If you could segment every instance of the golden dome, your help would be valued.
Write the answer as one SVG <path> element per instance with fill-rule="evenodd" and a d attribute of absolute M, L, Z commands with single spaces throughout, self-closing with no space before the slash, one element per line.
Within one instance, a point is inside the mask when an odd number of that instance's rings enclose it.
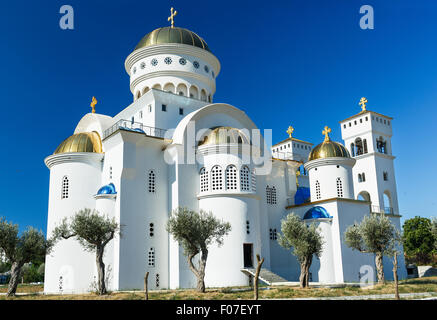
<path fill-rule="evenodd" d="M 100 136 L 97 132 L 93 131 L 94 132 L 87 132 L 75 134 L 64 140 L 58 147 L 55 151 L 54 154 L 77 152 L 102 153 L 102 142 Z"/>
<path fill-rule="evenodd" d="M 325 136 L 325 140 L 320 144 L 313 148 L 309 155 L 308 162 L 316 159 L 321 159 L 335 157 L 339 157 L 350 158 L 350 155 L 348 151 L 342 144 L 332 141 L 329 136 L 331 129 L 325 126 L 324 131 L 322 132 Z"/>
<path fill-rule="evenodd" d="M 211 52 L 208 46 L 204 40 L 199 36 L 195 33 L 189 30 L 183 28 L 175 27 L 163 27 L 154 30 L 143 37 L 136 47 L 135 50 L 146 47 L 159 44 L 176 43 L 189 45 L 197 47 Z"/>
<path fill-rule="evenodd" d="M 220 127 L 212 128 L 212 131 L 207 134 L 198 144 L 198 146 L 207 145 L 232 144 L 250 144 L 250 140 L 246 136 L 241 130 L 235 128 L 222 126 Z"/>

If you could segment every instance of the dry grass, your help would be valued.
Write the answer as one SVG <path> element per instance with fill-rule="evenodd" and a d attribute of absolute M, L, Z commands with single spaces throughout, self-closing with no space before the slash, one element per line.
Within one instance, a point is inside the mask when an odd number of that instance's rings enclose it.
<path fill-rule="evenodd" d="M 384 294 L 394 294 L 394 285 L 391 281 L 384 285 L 377 285 L 371 288 L 363 289 L 359 287 L 331 288 L 317 288 L 301 289 L 297 287 L 283 286 L 269 287 L 259 291 L 259 299 L 268 299 L 300 298 L 319 297 L 350 296 L 361 295 Z M 224 289 L 208 289 L 205 294 L 200 294 L 193 290 L 168 290 L 157 292 L 149 292 L 149 300 L 224 300 L 253 299 L 253 291 L 244 291 L 236 292 L 226 288 Z M 2 295 L 0 299 L 14 299 L 21 300 L 25 299 L 40 300 L 144 300 L 144 293 L 140 291 L 136 292 L 114 292 L 104 296 L 99 296 L 95 294 L 67 295 L 39 295 L 35 293 L 43 290 L 42 286 L 24 286 L 18 287 L 18 292 L 28 292 L 33 294 L 8 298 Z M 400 293 L 428 292 L 437 292 L 437 277 L 432 277 L 428 278 L 414 279 L 400 281 L 399 290 Z M 6 292 L 6 287 L 0 287 L 0 292 Z"/>

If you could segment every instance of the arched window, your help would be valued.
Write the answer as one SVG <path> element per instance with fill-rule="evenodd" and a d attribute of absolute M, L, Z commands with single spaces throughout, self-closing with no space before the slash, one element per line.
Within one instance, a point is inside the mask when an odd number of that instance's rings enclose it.
<path fill-rule="evenodd" d="M 362 155 L 363 153 L 363 143 L 361 138 L 357 138 L 355 141 L 356 155 L 359 156 L 357 155 Z"/>
<path fill-rule="evenodd" d="M 352 157 L 356 156 L 355 155 L 355 147 L 354 143 L 351 143 L 350 148 Z"/>
<path fill-rule="evenodd" d="M 209 190 L 209 184 L 208 173 L 205 168 L 202 168 L 200 171 L 200 192 L 205 192 Z"/>
<path fill-rule="evenodd" d="M 321 199 L 321 194 L 320 183 L 321 182 L 317 181 L 315 183 L 316 199 Z"/>
<path fill-rule="evenodd" d="M 150 267 L 154 267 L 155 265 L 155 252 L 154 248 L 150 248 L 148 252 L 148 266 Z"/>
<path fill-rule="evenodd" d="M 337 181 L 337 197 L 342 198 L 343 196 L 343 191 L 341 178 L 337 178 L 336 183 Z"/>
<path fill-rule="evenodd" d="M 248 167 L 247 166 L 243 166 L 240 171 L 240 177 L 241 191 L 248 191 L 250 190 L 250 186 L 249 177 L 250 171 Z"/>
<path fill-rule="evenodd" d="M 362 176 L 361 174 L 358 174 L 358 182 L 362 182 L 363 181 Z"/>
<path fill-rule="evenodd" d="M 363 146 L 364 154 L 367 154 L 368 153 L 367 140 L 365 139 L 363 139 Z"/>
<path fill-rule="evenodd" d="M 214 166 L 211 171 L 211 175 L 212 189 L 214 191 L 223 189 L 223 183 L 222 170 L 220 166 Z"/>
<path fill-rule="evenodd" d="M 387 153 L 386 146 L 386 142 L 382 137 L 381 135 L 376 141 L 377 148 L 378 152 L 386 154 Z"/>
<path fill-rule="evenodd" d="M 155 180 L 156 176 L 154 170 L 150 170 L 149 172 L 148 179 L 148 189 L 149 193 L 155 193 L 156 191 Z"/>
<path fill-rule="evenodd" d="M 387 213 L 393 213 L 392 205 L 391 200 L 390 193 L 387 191 L 386 190 L 383 194 L 383 200 L 384 212 Z"/>
<path fill-rule="evenodd" d="M 226 169 L 226 190 L 237 190 L 237 170 L 235 166 L 233 165 L 229 165 Z"/>
<path fill-rule="evenodd" d="M 69 180 L 67 176 L 64 176 L 62 180 L 61 197 L 61 199 L 67 199 L 69 196 Z"/>
<path fill-rule="evenodd" d="M 252 169 L 251 176 L 251 181 L 252 191 L 255 192 L 256 192 L 256 174 L 255 169 Z"/>

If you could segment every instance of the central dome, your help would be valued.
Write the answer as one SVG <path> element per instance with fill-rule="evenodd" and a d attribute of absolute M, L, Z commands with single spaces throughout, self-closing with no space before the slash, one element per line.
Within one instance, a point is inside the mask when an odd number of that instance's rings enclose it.
<path fill-rule="evenodd" d="M 71 136 L 62 142 L 55 151 L 54 154 L 68 153 L 75 152 L 85 152 L 98 153 L 102 153 L 102 142 L 100 136 L 97 132 L 93 131 L 94 132 L 86 132 L 75 134 Z"/>
<path fill-rule="evenodd" d="M 198 146 L 209 145 L 232 144 L 250 144 L 250 141 L 242 131 L 238 129 L 230 127 L 221 126 L 221 127 L 212 128 L 211 132 L 203 137 L 198 144 Z"/>
<path fill-rule="evenodd" d="M 308 161 L 314 160 L 317 159 L 321 159 L 335 157 L 339 157 L 350 158 L 350 155 L 348 151 L 342 144 L 329 140 L 330 141 L 325 141 L 313 148 L 313 149 L 309 155 Z"/>
<path fill-rule="evenodd" d="M 199 36 L 195 33 L 189 30 L 183 28 L 173 27 L 163 27 L 154 30 L 143 37 L 136 47 L 135 50 L 142 48 L 160 44 L 166 44 L 170 43 L 183 44 L 194 46 L 211 52 L 208 46 L 204 40 Z"/>

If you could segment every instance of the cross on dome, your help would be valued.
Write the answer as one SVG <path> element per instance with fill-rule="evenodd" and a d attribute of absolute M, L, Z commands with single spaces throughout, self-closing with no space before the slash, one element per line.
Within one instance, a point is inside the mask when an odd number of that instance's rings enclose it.
<path fill-rule="evenodd" d="M 97 103 L 98 102 L 96 98 L 93 96 L 92 99 L 92 101 L 90 105 L 92 109 L 92 113 L 95 113 L 95 106 Z"/>
<path fill-rule="evenodd" d="M 328 126 L 325 126 L 323 131 L 322 132 L 323 135 L 325 135 L 325 140 L 324 140 L 325 142 L 330 141 L 329 132 L 330 134 L 331 130 Z"/>
<path fill-rule="evenodd" d="M 363 96 L 360 100 L 359 105 L 361 105 L 362 111 L 362 112 L 366 111 L 366 103 L 369 101 L 364 97 Z"/>
<path fill-rule="evenodd" d="M 289 126 L 286 132 L 289 136 L 291 139 L 292 137 L 292 133 L 294 132 L 294 128 L 291 126 Z"/>
<path fill-rule="evenodd" d="M 168 21 L 171 21 L 171 28 L 174 28 L 174 18 L 177 14 L 178 12 L 176 10 L 175 11 L 173 7 L 171 7 L 171 14 L 169 18 L 168 16 Z"/>

